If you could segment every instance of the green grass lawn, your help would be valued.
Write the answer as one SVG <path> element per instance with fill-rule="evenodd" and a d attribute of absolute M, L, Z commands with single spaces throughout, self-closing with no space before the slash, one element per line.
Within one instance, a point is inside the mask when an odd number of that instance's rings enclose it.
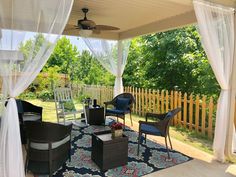
<path fill-rule="evenodd" d="M 44 102 L 38 99 L 34 99 L 32 100 L 26 100 L 28 101 L 35 105 L 43 107 L 43 121 L 48 122 L 57 122 L 56 111 L 55 106 L 55 102 L 53 101 L 46 101 Z M 76 109 L 82 109 L 82 104 L 75 102 L 75 105 Z"/>
<path fill-rule="evenodd" d="M 191 132 L 185 129 L 178 127 L 171 127 L 170 129 L 170 133 L 172 137 L 185 143 L 195 147 L 204 151 L 208 153 L 213 154 L 212 147 L 212 140 L 207 139 L 207 138 L 200 135 L 194 132 Z M 43 121 L 52 122 L 57 122 L 56 114 L 55 105 L 54 101 L 50 101 L 44 102 L 38 99 L 33 99 L 35 100 L 27 100 L 33 104 L 43 107 Z M 140 120 L 144 120 L 144 117 L 141 117 L 137 115 L 133 115 L 133 120 L 137 122 Z M 82 108 L 82 104 L 75 102 L 75 105 L 77 109 L 81 109 Z"/>

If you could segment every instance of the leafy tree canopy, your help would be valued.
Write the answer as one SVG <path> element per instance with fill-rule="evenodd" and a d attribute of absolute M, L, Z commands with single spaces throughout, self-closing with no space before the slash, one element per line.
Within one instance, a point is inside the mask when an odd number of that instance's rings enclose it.
<path fill-rule="evenodd" d="M 184 28 L 148 35 L 134 39 L 131 44 L 127 66 L 124 73 L 124 84 L 127 85 L 157 89 L 161 89 L 174 90 L 176 85 L 180 91 L 191 93 L 199 93 L 211 95 L 219 93 L 219 87 L 208 61 L 205 53 L 201 45 L 199 34 L 194 26 L 190 26 Z"/>

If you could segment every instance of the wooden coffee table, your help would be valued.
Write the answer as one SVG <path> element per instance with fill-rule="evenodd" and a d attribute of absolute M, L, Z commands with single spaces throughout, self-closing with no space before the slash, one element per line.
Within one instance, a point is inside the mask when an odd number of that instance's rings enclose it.
<path fill-rule="evenodd" d="M 121 137 L 116 138 L 112 138 L 111 131 L 104 131 L 100 132 L 97 132 L 92 134 L 92 160 L 97 164 L 99 168 L 103 171 L 120 166 L 126 165 L 128 161 L 128 137 L 124 135 Z"/>

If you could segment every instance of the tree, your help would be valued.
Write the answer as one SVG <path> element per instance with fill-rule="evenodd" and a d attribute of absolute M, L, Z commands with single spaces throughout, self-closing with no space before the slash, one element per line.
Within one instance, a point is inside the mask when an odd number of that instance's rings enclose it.
<path fill-rule="evenodd" d="M 24 59 L 29 59 L 29 58 L 31 54 L 33 59 L 39 51 L 43 44 L 44 45 L 46 41 L 46 40 L 43 35 L 44 34 L 38 34 L 33 37 L 33 38 L 28 40 L 24 42 L 21 42 L 19 46 L 19 50 L 23 53 Z M 48 46 L 51 45 L 49 41 L 48 43 Z"/>
<path fill-rule="evenodd" d="M 201 45 L 199 34 L 194 26 L 189 26 L 184 28 L 148 35 L 133 40 L 131 46 L 128 58 L 128 62 L 124 74 L 124 81 L 125 85 L 131 85 L 159 89 L 174 90 L 174 86 L 178 86 L 179 90 L 190 93 L 194 92 L 199 93 L 210 94 L 210 95 L 219 93 L 219 87 L 214 75 L 209 64 L 205 53 Z"/>
<path fill-rule="evenodd" d="M 79 56 L 77 64 L 78 67 L 77 67 L 76 71 L 74 71 L 76 79 L 77 80 L 85 84 L 92 85 L 112 85 L 113 83 L 114 78 L 109 72 L 104 69 L 101 65 L 90 53 L 91 52 L 84 50 L 80 56 Z"/>
<path fill-rule="evenodd" d="M 77 47 L 72 45 L 69 39 L 64 36 L 58 40 L 56 45 L 52 54 L 47 62 L 46 66 L 47 68 L 55 66 L 59 66 L 60 68 L 59 72 L 61 73 L 68 74 L 70 73 L 71 65 L 72 67 L 75 61 L 76 63 L 77 57 L 78 59 L 79 52 L 77 49 Z"/>

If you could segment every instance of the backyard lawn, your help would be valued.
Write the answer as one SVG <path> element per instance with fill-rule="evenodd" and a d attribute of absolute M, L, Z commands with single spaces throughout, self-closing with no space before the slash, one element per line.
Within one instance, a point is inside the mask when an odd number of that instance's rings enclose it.
<path fill-rule="evenodd" d="M 212 141 L 193 132 L 188 131 L 182 128 L 171 127 L 170 130 L 171 137 L 190 145 L 202 150 L 206 152 L 211 154 L 213 153 L 212 148 Z M 54 101 L 46 101 L 44 102 L 38 99 L 33 99 L 35 100 L 26 100 L 28 101 L 35 105 L 43 107 L 43 121 L 52 122 L 57 122 L 56 114 L 55 105 Z M 137 122 L 140 120 L 144 120 L 144 118 L 136 115 L 133 115 L 133 120 Z M 75 102 L 75 107 L 78 109 L 82 109 L 82 104 L 77 102 Z"/>

